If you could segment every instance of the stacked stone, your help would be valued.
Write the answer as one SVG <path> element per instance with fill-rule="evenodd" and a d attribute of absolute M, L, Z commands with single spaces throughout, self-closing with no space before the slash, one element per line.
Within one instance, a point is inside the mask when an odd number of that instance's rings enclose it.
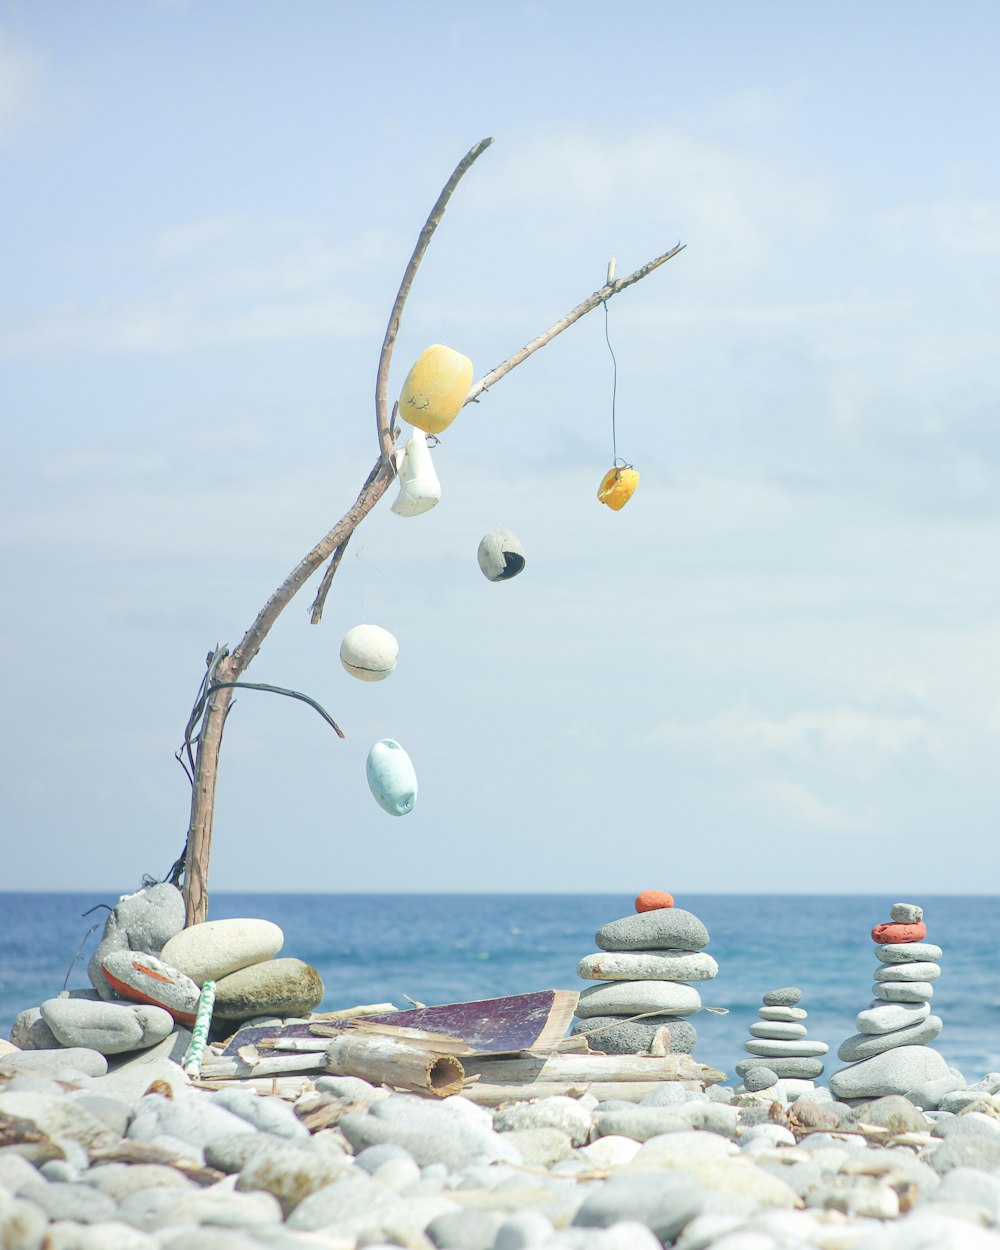
<path fill-rule="evenodd" d="M 607 923 L 597 932 L 595 942 L 601 950 L 582 959 L 577 974 L 585 980 L 601 982 L 581 992 L 572 1034 L 587 1033 L 590 1048 L 608 1053 L 691 1053 L 698 1035 L 687 1017 L 701 1009 L 701 996 L 691 983 L 712 980 L 719 970 L 716 961 L 704 951 L 710 936 L 702 921 L 690 912 L 674 906 L 673 896 L 661 891 L 645 891 L 635 899 L 635 913 Z M 646 1018 L 623 1023 L 642 1013 Z"/>
<path fill-rule="evenodd" d="M 838 1057 L 851 1065 L 831 1075 L 830 1088 L 835 1097 L 847 1099 L 868 1098 L 905 1093 L 948 1074 L 945 1058 L 927 1045 L 941 1032 L 942 1020 L 930 1012 L 933 984 L 940 974 L 941 947 L 927 942 L 922 909 L 915 904 L 897 903 L 891 908 L 890 922 L 876 925 L 871 931 L 879 964 L 875 973 L 874 1000 L 855 1017 L 858 1031 L 838 1048 Z"/>
<path fill-rule="evenodd" d="M 320 1003 L 325 989 L 317 971 L 298 959 L 276 957 L 284 942 L 280 927 L 263 919 L 222 920 L 185 927 L 185 909 L 181 891 L 168 883 L 156 883 L 121 899 L 108 917 L 100 945 L 87 965 L 92 988 L 65 992 L 21 1013 L 14 1022 L 10 1041 L 22 1049 L 89 1048 L 108 1056 L 151 1048 L 177 1032 L 177 1051 L 182 1052 L 189 1039 L 204 981 L 215 981 L 214 1020 L 239 1021 L 257 1016 L 303 1016 Z"/>
<path fill-rule="evenodd" d="M 798 1005 L 803 994 L 798 987 L 784 987 L 764 993 L 762 1007 L 758 1009 L 759 1022 L 752 1024 L 749 1031 L 751 1035 L 743 1047 L 753 1057 L 736 1063 L 736 1071 L 743 1079 L 748 1090 L 769 1088 L 777 1079 L 792 1078 L 808 1080 L 818 1078 L 825 1068 L 821 1058 L 829 1049 L 827 1043 L 809 1040 L 804 1022 L 809 1013 Z"/>

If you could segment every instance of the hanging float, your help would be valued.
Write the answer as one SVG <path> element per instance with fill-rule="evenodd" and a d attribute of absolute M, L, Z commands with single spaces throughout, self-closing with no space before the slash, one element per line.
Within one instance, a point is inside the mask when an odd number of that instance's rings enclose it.
<path fill-rule="evenodd" d="M 395 816 L 401 816 L 410 812 L 414 806 L 418 788 L 416 774 L 409 756 L 399 743 L 392 739 L 384 739 L 372 745 L 367 758 L 366 769 L 368 784 L 377 803 L 387 812 Z"/>
<path fill-rule="evenodd" d="M 629 465 L 622 467 L 614 467 L 605 474 L 598 489 L 597 498 L 613 510 L 618 511 L 626 504 L 633 494 L 639 481 L 639 473 Z"/>
<path fill-rule="evenodd" d="M 479 545 L 477 555 L 479 565 L 484 575 L 492 582 L 509 580 L 519 574 L 525 566 L 525 556 L 524 549 L 519 540 L 507 530 L 498 528 L 485 535 Z"/>
<path fill-rule="evenodd" d="M 469 358 L 445 345 L 435 344 L 426 349 L 412 366 L 404 382 L 398 405 L 398 415 L 415 427 L 429 434 L 439 434 L 449 426 L 463 406 L 473 379 L 473 365 Z"/>
<path fill-rule="evenodd" d="M 389 676 L 395 669 L 398 658 L 398 644 L 396 639 L 388 630 L 373 624 L 360 624 L 347 631 L 341 643 L 340 652 L 341 663 L 348 673 L 363 681 L 379 681 Z"/>
<path fill-rule="evenodd" d="M 415 427 L 411 440 L 397 453 L 397 467 L 399 486 L 399 494 L 390 509 L 398 515 L 407 516 L 419 515 L 434 507 L 441 499 L 441 486 L 432 462 L 424 431 Z"/>

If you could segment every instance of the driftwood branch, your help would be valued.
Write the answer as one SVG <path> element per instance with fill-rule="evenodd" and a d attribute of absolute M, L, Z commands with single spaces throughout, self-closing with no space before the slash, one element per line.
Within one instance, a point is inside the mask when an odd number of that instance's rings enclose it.
<path fill-rule="evenodd" d="M 377 431 L 383 462 L 390 463 L 394 449 L 390 428 L 388 402 L 388 377 L 392 354 L 401 321 L 402 312 L 417 270 L 450 199 L 460 180 L 475 161 L 492 144 L 493 139 L 488 137 L 476 144 L 458 164 L 442 190 L 423 227 L 406 268 L 389 318 L 381 351 L 377 373 L 375 398 Z"/>
<path fill-rule="evenodd" d="M 589 312 L 629 286 L 640 280 L 684 249 L 685 245 L 678 244 L 672 249 L 648 262 L 624 278 L 615 279 L 609 265 L 609 279 L 605 285 L 579 304 L 562 318 L 502 363 L 490 371 L 472 385 L 464 403 L 476 402 L 478 397 L 523 361 Z"/>
<path fill-rule="evenodd" d="M 224 725 L 232 700 L 232 688 L 255 656 L 282 611 L 326 560 L 331 559 L 311 608 L 311 622 L 319 622 L 330 586 L 353 532 L 385 493 L 394 476 L 394 413 L 390 416 L 388 404 L 388 374 L 402 313 L 418 268 L 457 183 L 493 140 L 488 138 L 475 145 L 456 166 L 425 223 L 407 265 L 386 328 L 377 370 L 375 404 L 379 455 L 352 507 L 292 570 L 268 600 L 231 654 L 217 648 L 200 694 L 213 687 L 205 699 L 193 766 L 191 809 L 185 850 L 184 889 L 187 926 L 207 919 L 207 884 L 220 751 Z M 642 278 L 683 249 L 679 245 L 622 279 L 615 280 L 610 270 L 608 283 L 551 327 L 473 385 L 464 403 L 472 402 L 503 376 L 596 306 Z M 189 747 L 194 726 L 189 725 L 185 740 Z"/>

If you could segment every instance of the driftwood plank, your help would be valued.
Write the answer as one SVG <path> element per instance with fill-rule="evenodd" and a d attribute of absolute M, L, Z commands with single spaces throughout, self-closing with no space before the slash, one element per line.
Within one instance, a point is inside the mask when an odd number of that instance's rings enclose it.
<path fill-rule="evenodd" d="M 707 1085 L 719 1083 L 726 1078 L 723 1073 L 700 1064 L 687 1055 L 674 1053 L 668 1056 L 575 1054 L 524 1054 L 515 1057 L 476 1055 L 462 1058 L 467 1076 L 479 1075 L 483 1082 L 491 1083 L 508 1081 L 522 1084 L 532 1081 L 592 1082 L 597 1081 L 632 1082 L 695 1080 Z"/>

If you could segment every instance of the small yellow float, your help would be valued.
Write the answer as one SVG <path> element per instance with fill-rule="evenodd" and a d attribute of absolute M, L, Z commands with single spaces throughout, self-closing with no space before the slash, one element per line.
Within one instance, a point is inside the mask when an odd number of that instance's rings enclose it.
<path fill-rule="evenodd" d="M 632 466 L 616 467 L 611 468 L 604 476 L 597 493 L 598 500 L 614 510 L 619 510 L 626 504 L 633 494 L 639 481 L 639 474 Z"/>
<path fill-rule="evenodd" d="M 404 382 L 398 405 L 399 415 L 412 425 L 430 434 L 439 434 L 451 423 L 462 407 L 471 385 L 473 376 L 473 365 L 468 357 L 444 345 L 435 344 L 425 349 L 411 368 Z"/>

